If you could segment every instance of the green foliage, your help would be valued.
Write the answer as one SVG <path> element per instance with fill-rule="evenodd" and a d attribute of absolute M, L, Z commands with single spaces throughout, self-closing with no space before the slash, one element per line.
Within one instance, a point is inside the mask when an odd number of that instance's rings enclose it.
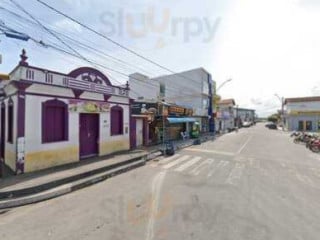
<path fill-rule="evenodd" d="M 279 121 L 280 119 L 280 115 L 278 114 L 274 114 L 268 117 L 268 121 L 275 123 Z"/>

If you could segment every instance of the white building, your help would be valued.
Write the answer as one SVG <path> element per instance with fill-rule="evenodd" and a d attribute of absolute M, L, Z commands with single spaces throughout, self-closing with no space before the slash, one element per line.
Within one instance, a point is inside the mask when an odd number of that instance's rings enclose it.
<path fill-rule="evenodd" d="M 173 103 L 182 106 L 193 109 L 193 116 L 200 124 L 202 132 L 208 132 L 210 128 L 210 121 L 212 131 L 214 131 L 214 124 L 212 118 L 213 117 L 212 110 L 212 98 L 214 94 L 214 83 L 210 74 L 204 68 L 200 68 L 178 73 L 154 78 L 150 78 L 144 75 L 137 73 L 131 75 L 129 81 L 131 91 L 129 96 L 134 99 L 150 101 L 154 100 L 159 101 L 164 100 L 169 103 Z"/>
<path fill-rule="evenodd" d="M 67 74 L 57 72 L 29 65 L 24 50 L 19 64 L 10 74 L 10 80 L 3 81 L 2 85 L 4 94 L 1 99 L 0 118 L 0 156 L 2 162 L 17 174 L 26 172 L 30 172 L 51 167 L 79 161 L 82 159 L 94 156 L 101 156 L 116 152 L 130 149 L 130 110 L 129 89 L 112 85 L 108 78 L 98 70 L 86 67 L 76 69 Z"/>
<path fill-rule="evenodd" d="M 284 106 L 284 124 L 286 129 L 290 131 L 309 131 L 316 132 L 320 131 L 320 97 L 301 97 L 299 98 L 289 98 L 285 99 Z"/>
<path fill-rule="evenodd" d="M 234 129 L 235 127 L 235 100 L 233 99 L 224 99 L 226 100 L 222 100 L 218 103 L 217 112 L 217 119 L 216 130 L 219 131 L 225 132 L 226 131 L 230 131 Z"/>

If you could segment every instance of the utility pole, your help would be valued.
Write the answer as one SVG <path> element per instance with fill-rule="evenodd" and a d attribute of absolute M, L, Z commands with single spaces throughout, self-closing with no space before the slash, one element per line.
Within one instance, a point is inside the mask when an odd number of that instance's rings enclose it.
<path fill-rule="evenodd" d="M 284 97 L 281 97 L 277 94 L 274 95 L 279 99 L 279 100 L 281 103 L 281 108 L 280 117 L 280 121 L 282 126 L 282 130 L 284 130 Z"/>

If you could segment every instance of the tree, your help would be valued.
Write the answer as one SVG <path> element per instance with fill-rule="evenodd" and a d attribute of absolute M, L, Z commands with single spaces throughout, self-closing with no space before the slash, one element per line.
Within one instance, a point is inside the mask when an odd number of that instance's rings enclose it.
<path fill-rule="evenodd" d="M 280 116 L 277 112 L 276 114 L 273 114 L 268 117 L 268 121 L 275 123 L 279 121 L 280 120 Z"/>

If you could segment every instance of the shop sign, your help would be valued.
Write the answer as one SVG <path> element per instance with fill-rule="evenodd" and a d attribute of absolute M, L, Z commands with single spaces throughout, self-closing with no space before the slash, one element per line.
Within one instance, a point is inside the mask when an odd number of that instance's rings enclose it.
<path fill-rule="evenodd" d="M 185 108 L 176 106 L 170 106 L 169 109 L 169 115 L 183 115 L 185 112 Z"/>
<path fill-rule="evenodd" d="M 157 115 L 158 113 L 158 104 L 154 103 L 135 103 L 131 105 L 132 113 L 133 114 L 138 114 L 136 115 L 143 114 L 147 115 L 150 114 Z"/>
<path fill-rule="evenodd" d="M 193 116 L 193 109 L 187 109 L 186 107 L 185 112 L 185 116 Z"/>
<path fill-rule="evenodd" d="M 74 100 L 69 100 L 69 111 L 71 112 L 88 113 L 92 113 L 109 112 L 110 110 L 110 105 L 109 103 L 101 102 L 88 101 Z"/>

